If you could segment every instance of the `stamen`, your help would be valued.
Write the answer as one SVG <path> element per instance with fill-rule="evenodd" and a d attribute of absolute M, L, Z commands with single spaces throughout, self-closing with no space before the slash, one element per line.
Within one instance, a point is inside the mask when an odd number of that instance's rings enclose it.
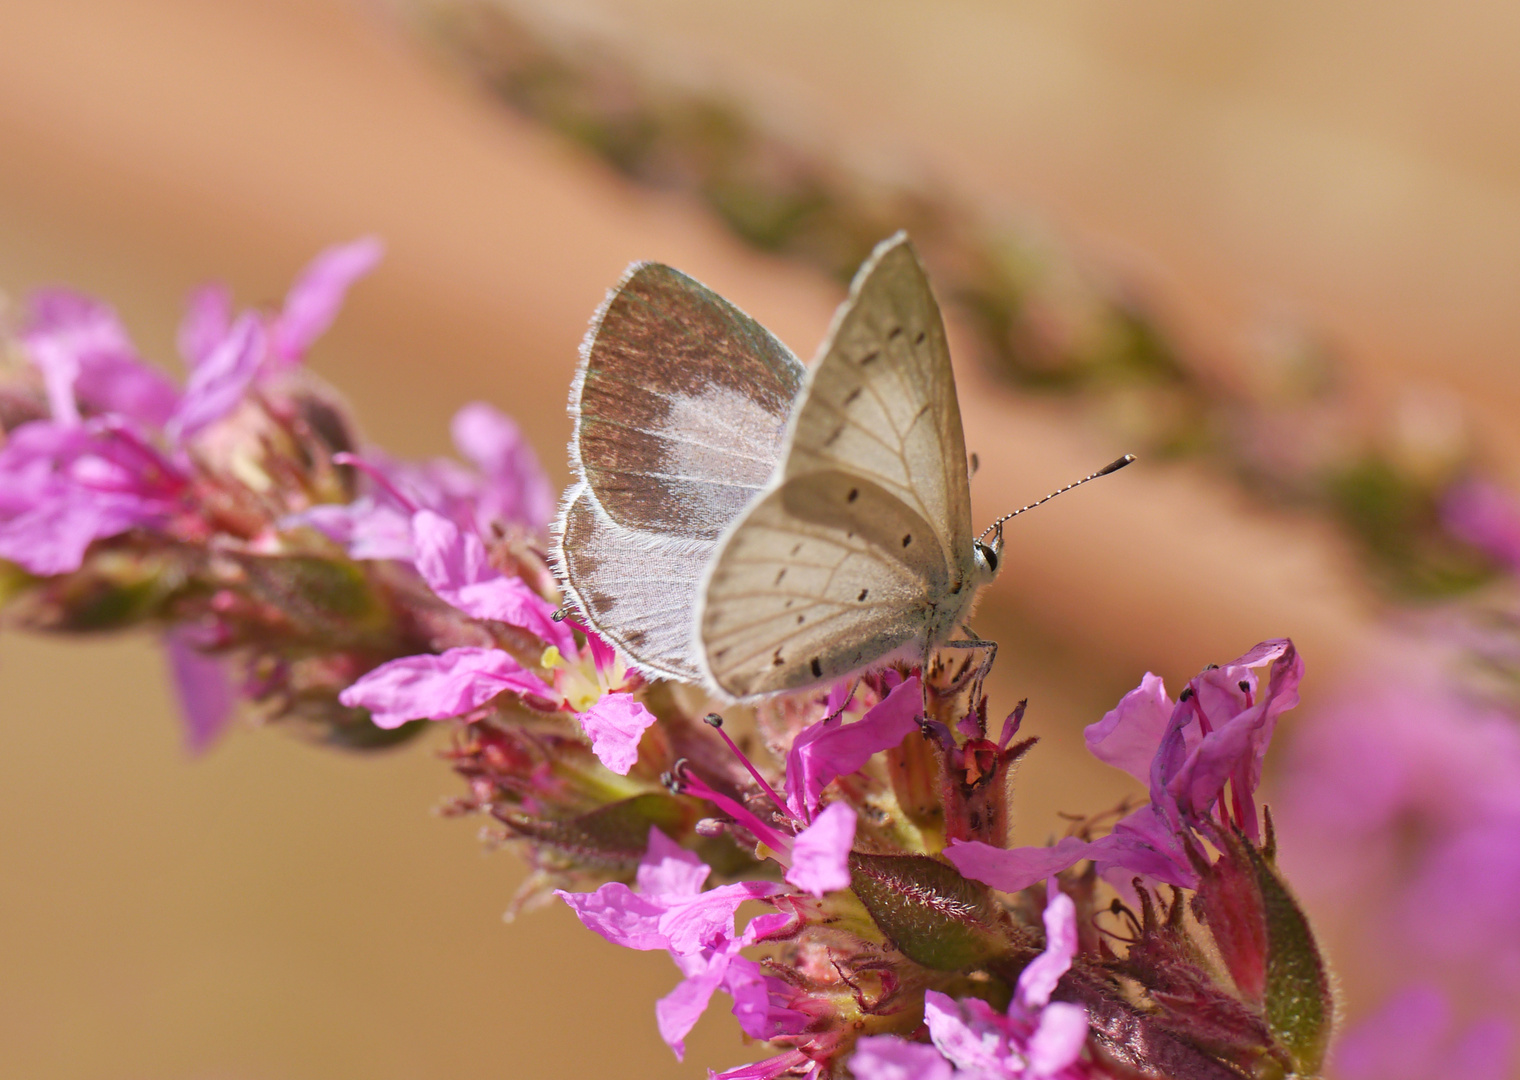
<path fill-rule="evenodd" d="M 714 790 L 689 770 L 689 764 L 683 759 L 676 765 L 681 771 L 677 779 L 680 784 L 679 793 L 704 799 L 721 808 L 769 848 L 778 853 L 780 862 L 789 863 L 793 840 L 777 832 L 763 822 L 751 811 L 733 799 Z"/>
<path fill-rule="evenodd" d="M 353 453 L 343 451 L 334 454 L 332 460 L 335 464 L 353 467 L 364 473 L 403 507 L 409 514 L 416 514 L 420 508 L 413 500 L 408 497 L 374 464 Z"/>
<path fill-rule="evenodd" d="M 747 757 L 723 729 L 723 718 L 719 714 L 709 713 L 703 721 L 716 730 L 719 735 L 761 788 L 779 809 L 789 817 L 785 802 L 758 771 Z"/>

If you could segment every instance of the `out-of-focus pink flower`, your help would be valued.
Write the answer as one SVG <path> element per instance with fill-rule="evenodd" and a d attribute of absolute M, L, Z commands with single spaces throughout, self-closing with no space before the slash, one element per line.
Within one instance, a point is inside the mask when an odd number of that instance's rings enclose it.
<path fill-rule="evenodd" d="M 1474 478 L 1455 485 L 1446 492 L 1441 504 L 1441 520 L 1448 532 L 1502 563 L 1511 571 L 1520 571 L 1520 505 L 1510 493 L 1489 481 Z"/>
<path fill-rule="evenodd" d="M 810 1064 L 810 1059 L 799 1050 L 790 1050 L 782 1054 L 719 1073 L 708 1072 L 709 1080 L 773 1080 L 789 1073 L 796 1075 L 795 1070 Z M 822 1071 L 822 1064 L 813 1063 L 801 1074 L 801 1080 L 817 1080 Z M 916 1073 L 904 1076 L 901 1080 L 939 1080 L 938 1074 L 919 1077 Z"/>
<path fill-rule="evenodd" d="M 19 426 L 0 449 L 0 556 L 38 575 L 57 575 L 78 569 L 91 542 L 120 534 L 135 527 L 157 525 L 176 513 L 186 481 L 174 466 L 121 422 L 103 416 L 76 425 L 40 420 Z"/>
<path fill-rule="evenodd" d="M 1503 1080 L 1510 1075 L 1514 1056 L 1515 1029 L 1509 1021 L 1496 1017 L 1478 1021 L 1461 1031 L 1455 1031 L 1451 1006 L 1443 993 L 1431 986 L 1413 986 L 1398 993 L 1376 1013 L 1353 1026 L 1339 1040 L 1331 1060 L 1330 1075 L 1341 1080 Z"/>
<path fill-rule="evenodd" d="M 271 353 L 275 367 L 294 365 L 299 362 L 315 340 L 331 326 L 352 284 L 371 270 L 383 255 L 384 247 L 376 237 L 366 237 L 355 241 L 325 249 L 298 275 L 270 329 Z"/>
<path fill-rule="evenodd" d="M 79 403 L 93 412 L 121 415 L 151 430 L 162 426 L 178 406 L 179 391 L 165 375 L 143 362 L 111 307 L 71 290 L 55 289 L 37 293 L 30 299 L 30 316 L 21 337 L 27 352 L 43 375 L 53 419 L 65 423 L 79 422 Z"/>
<path fill-rule="evenodd" d="M 520 523 L 535 531 L 542 531 L 554 514 L 557 497 L 531 446 L 511 419 L 489 404 L 476 401 L 461 408 L 452 419 L 451 432 L 456 448 L 479 469 L 482 480 L 475 508 L 477 522 L 481 528 L 489 528 L 493 522 Z"/>
<path fill-rule="evenodd" d="M 1161 679 L 1151 674 L 1085 734 L 1089 748 L 1097 757 L 1149 783 L 1151 801 L 1119 822 L 1108 836 L 1089 842 L 1067 837 L 1054 847 L 1005 850 L 977 841 L 954 841 L 944 854 L 963 874 L 1006 891 L 1018 891 L 1081 860 L 1093 859 L 1099 872 L 1122 885 L 1135 875 L 1190 888 L 1197 885 L 1197 875 L 1184 849 L 1186 835 L 1215 821 L 1238 828 L 1254 840 L 1260 834 L 1253 794 L 1260 783 L 1262 764 L 1279 715 L 1298 704 L 1303 665 L 1290 641 L 1264 641 L 1229 665 L 1209 669 L 1190 681 L 1175 703 L 1167 696 Z M 1267 686 L 1262 688 L 1255 670 L 1270 665 Z"/>
<path fill-rule="evenodd" d="M 183 718 L 186 744 L 192 753 L 199 753 L 209 748 L 225 729 L 234 709 L 236 694 L 222 661 L 207 655 L 199 649 L 193 629 L 185 627 L 174 627 L 165 636 L 166 651 Z"/>
<path fill-rule="evenodd" d="M 433 591 L 442 599 L 474 618 L 498 621 L 524 629 L 568 655 L 575 655 L 574 636 L 568 624 L 553 621 L 554 608 L 519 578 L 508 577 L 490 565 L 484 544 L 476 533 L 463 531 L 453 522 L 431 511 L 423 510 L 412 516 L 412 531 L 416 568 Z"/>
<path fill-rule="evenodd" d="M 237 320 L 227 334 L 191 372 L 178 408 L 167 424 L 166 431 L 172 442 L 182 442 L 191 439 L 232 412 L 243 399 L 259 373 L 264 360 L 267 340 L 262 320 L 256 313 L 246 313 Z"/>
<path fill-rule="evenodd" d="M 1520 994 L 1520 911 L 1513 899 L 1520 891 L 1520 729 L 1509 711 L 1482 700 L 1454 674 L 1459 649 L 1428 634 L 1380 640 L 1356 677 L 1320 706 L 1313 723 L 1296 732 L 1281 767 L 1276 809 L 1285 865 L 1309 903 L 1344 905 L 1346 895 L 1357 896 L 1358 924 L 1372 963 L 1392 962 L 1385 976 L 1396 979 L 1414 961 L 1427 976 L 1460 985 L 1482 985 L 1513 1003 Z M 1380 944 L 1396 933 L 1402 948 L 1392 955 Z"/>
<path fill-rule="evenodd" d="M 841 712 L 836 710 L 827 718 L 807 728 L 796 737 L 788 754 L 786 773 L 787 810 L 800 822 L 807 823 L 818 808 L 822 790 L 836 778 L 859 770 L 877 753 L 898 746 L 907 735 L 918 730 L 917 719 L 922 710 L 922 696 L 918 677 L 914 676 L 900 683 L 858 721 L 844 725 Z"/>
<path fill-rule="evenodd" d="M 735 934 L 734 916 L 742 903 L 781 891 L 783 887 L 770 882 L 746 881 L 701 891 L 711 868 L 651 826 L 647 851 L 637 875 L 638 892 L 619 882 L 611 882 L 590 893 L 556 892 L 588 928 L 612 943 L 639 950 L 666 949 L 683 972 L 683 981 L 657 1005 L 657 1019 L 662 1035 L 680 1060 L 684 1054 L 684 1039 L 708 1005 L 714 991 L 725 988 L 750 1015 L 767 1012 L 763 1001 L 770 993 L 758 966 L 739 955 L 739 950 L 789 921 L 785 915 L 762 916 L 752 921 L 743 934 Z"/>
<path fill-rule="evenodd" d="M 551 689 L 503 650 L 462 646 L 437 654 L 421 654 L 392 660 L 373 669 L 339 694 L 339 700 L 348 707 L 369 709 L 374 724 L 390 730 L 414 719 L 442 720 L 466 715 L 505 691 L 546 699 L 555 697 Z"/>
<path fill-rule="evenodd" d="M 1069 968 L 1078 948 L 1074 905 L 1052 882 L 1045 917 L 1047 948 L 1023 971 L 1007 1013 L 999 1013 L 977 998 L 958 1000 L 932 990 L 925 994 L 925 1018 L 936 1057 L 923 1052 L 931 1048 L 892 1037 L 865 1038 L 849 1064 L 858 1080 L 899 1080 L 904 1077 L 953 1077 L 957 1080 L 1029 1080 L 1058 1077 L 1071 1080 L 1092 1074 L 1081 1056 L 1089 1030 L 1085 1010 L 1079 1005 L 1049 1001 L 1057 983 Z"/>
<path fill-rule="evenodd" d="M 203 363 L 226 337 L 232 322 L 233 304 L 231 292 L 225 285 L 214 283 L 197 287 L 187 299 L 185 312 L 178 327 L 176 343 L 181 356 L 189 367 L 193 369 Z"/>
<path fill-rule="evenodd" d="M 797 835 L 792 845 L 791 864 L 785 875 L 785 881 L 820 898 L 827 892 L 849 888 L 851 879 L 848 862 L 856 831 L 857 815 L 854 809 L 843 801 L 831 804 L 818 814 L 813 823 Z"/>
<path fill-rule="evenodd" d="M 870 1036 L 859 1039 L 855 1052 L 850 1061 L 850 1068 L 857 1080 L 952 1080 L 955 1069 L 934 1045 L 910 1042 L 897 1036 Z"/>
<path fill-rule="evenodd" d="M 345 547 L 352 558 L 411 561 L 416 553 L 411 542 L 410 517 L 419 509 L 427 509 L 455 523 L 460 529 L 488 536 L 495 525 L 517 524 L 541 533 L 553 511 L 553 491 L 533 452 L 511 421 L 489 405 L 474 403 L 461 408 L 453 420 L 454 439 L 461 454 L 477 465 L 477 472 L 443 458 L 418 463 L 391 460 L 372 452 L 363 457 L 361 466 L 374 482 L 374 490 L 349 504 L 316 506 L 284 519 L 282 527 L 311 526 Z"/>

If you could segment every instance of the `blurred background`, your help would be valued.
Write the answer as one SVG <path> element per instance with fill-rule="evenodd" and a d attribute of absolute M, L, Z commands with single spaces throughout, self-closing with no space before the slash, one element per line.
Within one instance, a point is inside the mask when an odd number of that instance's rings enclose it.
<path fill-rule="evenodd" d="M 225 279 L 242 302 L 277 301 L 293 273 L 322 245 L 373 232 L 389 249 L 311 361 L 350 400 L 372 439 L 401 455 L 445 452 L 449 417 L 465 400 L 487 399 L 518 418 L 557 483 L 566 479 L 564 402 L 587 319 L 629 260 L 657 258 L 704 280 L 810 358 L 859 256 L 900 225 L 920 238 L 951 320 L 980 520 L 1014 508 L 1132 449 L 1142 464 L 1019 522 L 977 628 L 1004 644 L 993 710 L 1030 696 L 1029 729 L 1045 738 L 1018 780 L 1018 842 L 1037 843 L 1061 827 L 1056 813 L 1109 806 L 1129 790 L 1083 754 L 1081 733 L 1149 668 L 1174 685 L 1268 637 L 1293 636 L 1309 664 L 1304 707 L 1290 717 L 1268 773 L 1288 823 L 1283 860 L 1327 936 L 1349 1018 L 1366 1015 L 1406 980 L 1436 979 L 1466 1014 L 1520 1015 L 1520 929 L 1513 914 L 1520 765 L 1503 693 L 1475 713 L 1445 683 L 1451 611 L 1506 610 L 1504 560 L 1441 532 L 1440 493 L 1475 470 L 1502 484 L 1520 461 L 1520 74 L 1520 16 L 1510 4 L 1317 4 L 878 2 L 583 0 L 552 5 L 334 0 L 0 2 L 0 294 L 65 282 L 116 304 L 146 356 L 169 358 L 183 297 L 199 281 Z M 184 753 L 157 645 L 138 637 L 69 642 L 0 635 L 0 1075 L 23 1077 L 273 1078 L 604 1075 L 692 1077 L 751 1058 L 724 1010 L 707 1017 L 678 1067 L 654 1032 L 653 1001 L 675 981 L 666 958 L 612 948 L 556 907 L 501 924 L 521 868 L 431 810 L 458 785 L 427 738 L 381 756 L 351 757 L 272 731 L 238 730 L 199 760 Z M 1422 692 L 1367 707 L 1367 686 L 1428 669 Z M 1432 840 L 1456 824 L 1483 824 L 1462 861 Z M 1456 907 L 1440 884 L 1481 892 L 1479 908 Z M 1386 764 L 1359 787 L 1335 768 Z"/>

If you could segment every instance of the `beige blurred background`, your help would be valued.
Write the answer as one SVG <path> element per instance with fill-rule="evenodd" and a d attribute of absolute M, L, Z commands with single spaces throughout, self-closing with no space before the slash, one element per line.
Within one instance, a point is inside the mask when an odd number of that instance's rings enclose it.
<path fill-rule="evenodd" d="M 1333 334 L 1371 399 L 1449 393 L 1502 452 L 1519 461 L 1520 215 L 1520 15 L 1511 5 L 1112 3 L 608 0 L 574 5 L 586 20 L 608 19 L 689 78 L 720 79 L 770 114 L 882 166 L 948 179 L 992 208 L 1039 222 L 1098 264 L 1139 278 L 1195 341 L 1223 356 L 1266 315 L 1287 312 Z M 429 743 L 366 759 L 311 748 L 279 732 L 236 732 L 201 761 L 184 757 L 154 644 L 139 638 L 85 644 L 0 637 L 0 1076 L 106 1078 L 695 1077 L 750 1057 L 722 1009 L 704 1021 L 679 1068 L 654 1033 L 652 1002 L 675 981 L 666 958 L 613 949 L 555 908 L 501 924 L 520 873 L 512 854 L 484 854 L 473 825 L 429 814 L 455 784 Z M 312 362 L 349 395 L 372 437 L 401 454 L 443 452 L 449 415 L 465 399 L 487 398 L 518 416 L 556 479 L 564 479 L 565 393 L 586 319 L 628 260 L 660 258 L 705 279 L 809 357 L 839 296 L 834 285 L 742 250 L 695 208 L 630 189 L 581 154 L 498 107 L 412 42 L 378 5 L 349 0 L 0 1 L 0 292 L 65 281 L 115 302 L 148 355 L 168 359 L 183 294 L 208 276 L 229 280 L 243 302 L 278 299 L 294 271 L 322 245 L 372 231 L 390 246 Z M 1345 554 L 1321 526 L 1253 511 L 1238 494 L 1189 471 L 1143 466 L 1022 521 L 979 628 L 1006 643 L 999 697 L 1032 696 L 1031 727 L 1048 739 L 1020 777 L 1020 840 L 1038 843 L 1061 810 L 1093 809 L 1122 790 L 1079 756 L 1080 731 L 1149 667 L 1176 681 L 1267 636 L 1294 635 L 1321 686 L 1356 656 L 1372 616 Z M 978 518 L 1026 501 L 1123 451 L 1049 407 L 1016 401 L 960 366 L 969 440 L 985 464 L 975 492 Z"/>

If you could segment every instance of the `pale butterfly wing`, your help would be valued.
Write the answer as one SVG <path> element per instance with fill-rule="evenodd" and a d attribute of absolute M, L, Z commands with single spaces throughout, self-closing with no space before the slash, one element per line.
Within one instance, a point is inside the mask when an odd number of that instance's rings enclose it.
<path fill-rule="evenodd" d="M 559 541 L 563 552 L 574 553 L 567 559 L 562 556 L 566 593 L 606 639 L 632 657 L 646 674 L 694 682 L 702 679 L 692 654 L 691 619 L 695 582 L 699 581 L 714 548 L 714 541 L 686 542 L 620 526 L 609 517 L 582 483 L 570 490 L 561 517 Z"/>
<path fill-rule="evenodd" d="M 788 419 L 806 371 L 789 350 L 756 321 L 696 281 L 665 265 L 645 263 L 632 266 L 594 321 L 583 346 L 583 363 L 572 389 L 571 412 L 576 421 L 571 466 L 609 516 L 624 527 L 681 537 L 715 540 L 771 479 Z"/>
<path fill-rule="evenodd" d="M 942 320 L 925 274 L 902 234 L 880 245 L 856 278 L 788 427 L 783 462 L 769 490 L 721 538 L 703 590 L 697 624 L 708 681 L 733 697 L 744 698 L 813 685 L 876 662 L 909 644 L 933 645 L 951 630 L 971 599 L 974 564 L 964 439 Z"/>
<path fill-rule="evenodd" d="M 691 619 L 703 573 L 719 535 L 763 488 L 775 471 L 791 407 L 806 373 L 799 361 L 760 324 L 698 282 L 662 264 L 632 265 L 593 321 L 582 348 L 582 363 L 571 391 L 570 412 L 576 424 L 570 460 L 578 482 L 565 494 L 550 556 L 571 599 L 594 628 L 650 673 L 688 680 L 701 678 Z"/>

